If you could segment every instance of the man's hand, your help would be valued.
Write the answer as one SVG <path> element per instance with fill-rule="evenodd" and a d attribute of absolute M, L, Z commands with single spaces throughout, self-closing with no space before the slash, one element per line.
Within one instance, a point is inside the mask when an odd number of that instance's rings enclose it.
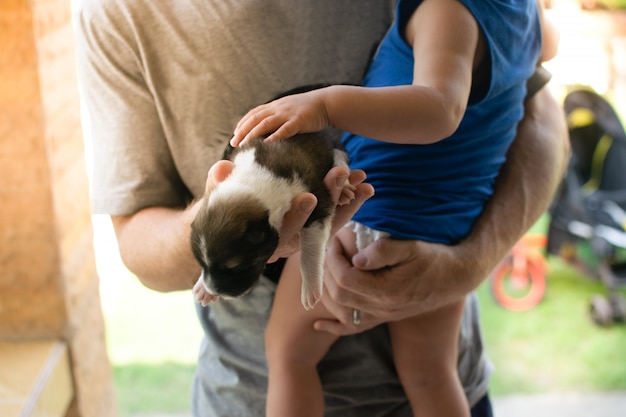
<path fill-rule="evenodd" d="M 384 239 L 378 240 L 350 259 L 339 238 L 334 237 L 327 252 L 325 272 L 325 292 L 322 301 L 327 308 L 338 320 L 319 320 L 314 325 L 316 329 L 329 332 L 336 335 L 345 335 L 360 332 L 386 322 L 399 320 L 439 308 L 461 299 L 474 288 L 467 285 L 470 280 L 464 280 L 463 272 L 471 269 L 467 261 L 455 247 L 419 241 Z M 352 315 L 355 308 L 361 310 L 361 323 L 357 326 L 352 325 Z"/>

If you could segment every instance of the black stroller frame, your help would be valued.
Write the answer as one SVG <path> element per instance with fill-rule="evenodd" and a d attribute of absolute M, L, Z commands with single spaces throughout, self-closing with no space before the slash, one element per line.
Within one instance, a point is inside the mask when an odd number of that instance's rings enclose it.
<path fill-rule="evenodd" d="M 558 256 L 583 270 L 585 274 L 600 280 L 607 289 L 607 295 L 594 295 L 590 302 L 590 313 L 593 320 L 600 325 L 626 321 L 626 299 L 616 290 L 626 284 L 626 133 L 612 106 L 602 97 L 589 88 L 577 88 L 567 94 L 563 105 L 568 121 L 572 152 L 569 167 L 550 209 L 547 252 Z"/>

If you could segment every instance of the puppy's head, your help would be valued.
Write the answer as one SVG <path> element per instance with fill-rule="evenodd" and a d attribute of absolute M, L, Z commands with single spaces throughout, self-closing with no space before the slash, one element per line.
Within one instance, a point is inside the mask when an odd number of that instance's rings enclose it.
<path fill-rule="evenodd" d="M 269 258 L 278 246 L 279 232 L 269 224 L 269 211 L 253 195 L 239 194 L 237 195 L 218 195 L 209 199 L 201 208 L 191 226 L 191 244 L 194 255 L 202 267 L 204 286 L 211 294 L 228 297 L 236 297 L 244 294 L 251 289 L 260 277 Z"/>

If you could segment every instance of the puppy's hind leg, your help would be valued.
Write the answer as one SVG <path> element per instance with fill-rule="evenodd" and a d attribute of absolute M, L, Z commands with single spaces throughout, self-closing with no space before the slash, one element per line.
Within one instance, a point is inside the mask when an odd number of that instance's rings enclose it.
<path fill-rule="evenodd" d="M 302 283 L 301 300 L 303 305 L 306 310 L 312 309 L 322 296 L 323 282 L 323 266 L 327 242 L 330 236 L 330 232 L 332 216 L 315 222 L 304 228 L 301 233 L 301 263 Z"/>

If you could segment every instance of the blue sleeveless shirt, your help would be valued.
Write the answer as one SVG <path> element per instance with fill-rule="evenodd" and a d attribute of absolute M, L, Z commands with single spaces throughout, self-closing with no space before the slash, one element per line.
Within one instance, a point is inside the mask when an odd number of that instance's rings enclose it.
<path fill-rule="evenodd" d="M 379 141 L 346 133 L 341 139 L 350 156 L 350 164 L 353 169 L 363 169 L 376 191 L 376 195 L 367 201 L 353 219 L 374 229 L 390 233 L 392 237 L 402 239 L 418 239 L 449 244 L 456 243 L 468 234 L 474 221 L 493 192 L 493 184 L 516 132 L 516 128 L 523 115 L 523 102 L 526 92 L 525 82 L 533 74 L 541 49 L 541 29 L 535 0 L 460 0 L 473 15 L 486 40 L 489 57 L 483 70 L 488 69 L 490 75 L 487 86 L 481 91 L 472 91 L 466 112 L 456 132 L 451 136 L 433 144 L 423 145 L 404 145 Z M 368 87 L 407 85 L 413 82 L 414 58 L 412 48 L 405 41 L 403 35 L 407 21 L 422 1 L 400 1 L 397 7 L 396 20 L 382 41 L 364 80 L 364 85 Z"/>

